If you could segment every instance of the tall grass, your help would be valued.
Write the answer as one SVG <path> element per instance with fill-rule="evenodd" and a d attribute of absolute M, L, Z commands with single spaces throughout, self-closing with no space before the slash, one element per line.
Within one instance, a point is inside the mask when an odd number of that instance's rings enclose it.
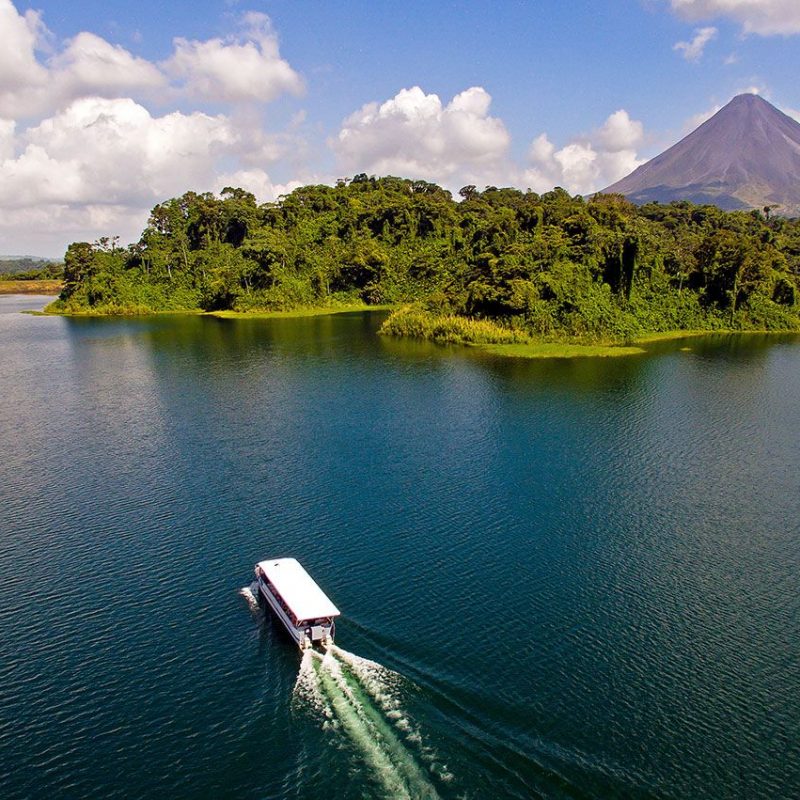
<path fill-rule="evenodd" d="M 503 344 L 526 343 L 530 341 L 530 336 L 524 332 L 510 329 L 492 321 L 476 319 L 447 314 L 436 314 L 411 306 L 405 306 L 394 311 L 385 321 L 379 330 L 380 334 L 430 340 L 446 343 L 477 344 Z"/>

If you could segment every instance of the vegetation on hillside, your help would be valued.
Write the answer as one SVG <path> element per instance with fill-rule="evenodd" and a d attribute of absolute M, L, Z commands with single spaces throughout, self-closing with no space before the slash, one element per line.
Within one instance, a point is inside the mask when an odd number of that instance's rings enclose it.
<path fill-rule="evenodd" d="M 0 259 L 0 281 L 49 281 L 60 280 L 63 274 L 63 264 L 59 262 L 23 257 L 24 258 Z"/>
<path fill-rule="evenodd" d="M 113 239 L 70 244 L 65 257 L 63 293 L 50 309 L 68 313 L 143 313 L 174 310 L 266 311 L 354 304 L 393 304 L 401 306 L 384 325 L 387 333 L 454 341 L 523 343 L 530 340 L 629 341 L 645 333 L 681 329 L 800 329 L 800 223 L 755 212 L 728 212 L 684 202 L 636 207 L 618 195 L 598 195 L 586 201 L 559 188 L 542 195 L 510 189 L 463 187 L 460 203 L 436 184 L 390 177 L 376 179 L 362 174 L 334 186 L 306 186 L 275 202 L 258 206 L 252 193 L 227 187 L 220 196 L 190 193 L 155 206 L 140 241 L 124 249 Z"/>

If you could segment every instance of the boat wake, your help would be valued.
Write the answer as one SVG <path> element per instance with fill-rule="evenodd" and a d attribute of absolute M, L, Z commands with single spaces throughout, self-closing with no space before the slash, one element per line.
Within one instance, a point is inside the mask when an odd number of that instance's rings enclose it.
<path fill-rule="evenodd" d="M 384 795 L 409 800 L 419 800 L 439 797 L 433 779 L 447 783 L 453 778 L 436 758 L 436 754 L 424 744 L 422 734 L 402 707 L 400 691 L 404 678 L 377 663 L 332 645 L 323 653 L 310 649 L 304 651 L 294 691 L 294 703 L 321 718 L 324 729 L 337 736 L 342 736 L 366 763 Z"/>
<path fill-rule="evenodd" d="M 261 611 L 258 600 L 258 585 L 255 581 L 248 586 L 243 587 L 239 590 L 238 594 L 243 597 L 253 615 L 259 615 Z"/>

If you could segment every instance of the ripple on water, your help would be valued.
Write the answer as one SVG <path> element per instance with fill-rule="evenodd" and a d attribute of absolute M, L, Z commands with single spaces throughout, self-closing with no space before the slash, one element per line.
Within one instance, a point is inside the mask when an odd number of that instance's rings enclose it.
<path fill-rule="evenodd" d="M 499 797 L 789 797 L 799 794 L 800 609 L 797 592 L 800 453 L 792 436 L 800 385 L 800 353 L 796 345 L 664 355 L 609 364 L 523 364 L 415 346 L 386 347 L 359 315 L 314 323 L 300 320 L 239 326 L 205 319 L 68 320 L 0 315 L 3 400 L 0 415 L 0 760 L 15 770 L 0 775 L 2 797 L 147 796 L 267 797 L 382 796 L 381 768 L 409 796 L 430 784 L 440 797 Z M 320 709 L 291 702 L 308 663 L 242 587 L 256 560 L 273 555 L 297 555 L 344 612 L 337 635 L 339 657 L 318 682 Z"/>

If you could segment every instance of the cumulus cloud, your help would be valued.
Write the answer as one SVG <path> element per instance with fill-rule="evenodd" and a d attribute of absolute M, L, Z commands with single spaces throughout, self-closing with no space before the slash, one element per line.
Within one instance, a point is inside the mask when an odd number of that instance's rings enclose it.
<path fill-rule="evenodd" d="M 13 117 L 19 104 L 26 102 L 26 95 L 42 93 L 47 84 L 48 74 L 46 69 L 37 61 L 36 52 L 45 31 L 39 12 L 28 11 L 23 15 L 18 13 L 10 0 L 0 0 L 0 116 Z"/>
<path fill-rule="evenodd" d="M 35 51 L 44 30 L 40 12 L 28 11 L 23 15 L 19 14 L 10 0 L 0 0 L 0 91 L 14 90 L 18 85 L 39 83 L 45 79 L 46 73 L 36 60 Z"/>
<path fill-rule="evenodd" d="M 644 138 L 644 130 L 643 125 L 640 121 L 632 120 L 626 110 L 618 110 L 610 115 L 604 124 L 593 137 L 606 152 L 619 152 L 634 149 L 640 145 Z"/>
<path fill-rule="evenodd" d="M 255 13 L 244 14 L 239 34 L 224 39 L 216 38 L 205 41 L 191 41 L 176 37 L 172 57 L 159 64 L 148 61 L 90 32 L 82 32 L 64 43 L 61 50 L 42 60 L 37 55 L 39 44 L 50 35 L 37 11 L 19 14 L 10 0 L 0 0 L 0 116 L 32 118 L 61 109 L 74 99 L 85 96 L 119 97 L 130 96 L 140 99 L 169 85 L 174 95 L 185 94 L 195 100 L 232 103 L 268 103 L 284 93 L 302 94 L 303 80 L 280 55 L 278 40 L 266 15 Z"/>
<path fill-rule="evenodd" d="M 34 207 L 4 209 L 0 221 L 0 253 L 22 253 L 54 258 L 63 257 L 67 244 L 76 241 L 94 241 L 104 236 L 118 235 L 123 243 L 137 241 L 147 222 L 150 210 L 141 207 L 103 203 L 97 205 L 51 204 Z"/>
<path fill-rule="evenodd" d="M 156 66 L 144 59 L 134 56 L 119 45 L 113 45 L 100 37 L 88 32 L 82 32 L 68 42 L 66 48 L 49 62 L 50 71 L 63 86 L 62 92 L 73 94 L 91 94 L 123 93 L 145 88 L 158 88 L 164 85 L 166 79 Z"/>
<path fill-rule="evenodd" d="M 584 194 L 599 190 L 623 177 L 644 162 L 636 153 L 644 141 L 644 129 L 641 122 L 632 119 L 626 110 L 618 110 L 609 116 L 602 126 L 588 135 L 557 148 L 545 133 L 540 134 L 531 144 L 528 153 L 528 165 L 519 178 L 534 191 L 546 191 L 558 184 L 570 192 Z"/>
<path fill-rule="evenodd" d="M 54 237 L 59 231 L 84 230 L 83 236 L 116 233 L 135 239 L 149 210 L 156 203 L 189 190 L 208 191 L 239 181 L 263 200 L 270 199 L 286 187 L 272 184 L 263 171 L 241 170 L 226 174 L 225 165 L 238 160 L 238 155 L 259 144 L 259 137 L 237 127 L 228 116 L 177 112 L 155 116 L 134 100 L 93 97 L 76 100 L 63 110 L 13 137 L 14 131 L 6 122 L 0 124 L 0 152 L 6 155 L 0 167 L 0 243 L 29 232 L 29 238 L 40 242 L 42 229 Z"/>
<path fill-rule="evenodd" d="M 277 37 L 265 14 L 244 14 L 235 35 L 203 41 L 174 40 L 174 54 L 162 63 L 151 62 L 89 31 L 60 42 L 47 30 L 40 12 L 19 13 L 11 0 L 0 0 L 0 250 L 55 254 L 72 238 L 89 238 L 117 232 L 128 240 L 136 238 L 153 204 L 188 190 L 207 191 L 238 183 L 254 192 L 259 200 L 268 200 L 294 188 L 293 183 L 274 183 L 264 169 L 279 158 L 303 152 L 301 118 L 279 134 L 264 129 L 263 106 L 284 93 L 302 93 L 302 79 L 280 55 Z M 196 107 L 195 111 L 151 112 L 146 104 L 155 98 Z M 229 105 L 227 113 L 209 113 L 202 108 L 208 103 Z"/>
<path fill-rule="evenodd" d="M 224 115 L 212 116 L 199 112 L 187 114 L 176 112 L 157 117 L 131 99 L 105 99 L 96 97 L 76 100 L 68 108 L 25 132 L 22 151 L 18 157 L 3 164 L 3 181 L 0 185 L 0 205 L 36 205 L 41 203 L 116 204 L 152 203 L 172 194 L 181 193 L 192 185 L 208 186 L 212 182 L 215 159 L 237 142 L 237 135 Z"/>
<path fill-rule="evenodd" d="M 6 160 L 12 158 L 14 154 L 14 147 L 16 123 L 12 120 L 0 119 L 0 164 Z"/>
<path fill-rule="evenodd" d="M 243 17 L 243 33 L 240 37 L 218 38 L 202 41 L 191 41 L 181 38 L 174 39 L 175 53 L 163 66 L 166 72 L 179 81 L 185 89 L 194 96 L 217 101 L 236 102 L 248 101 L 269 102 L 284 93 L 301 94 L 304 88 L 302 79 L 280 55 L 277 38 L 266 15 L 251 11 Z"/>
<path fill-rule="evenodd" d="M 557 148 L 545 132 L 534 139 L 529 148 L 527 162 L 524 166 L 513 163 L 508 156 L 510 137 L 502 121 L 489 115 L 491 97 L 483 88 L 473 87 L 457 95 L 445 105 L 436 94 L 427 94 L 419 87 L 403 90 L 385 103 L 368 103 L 345 120 L 338 135 L 329 141 L 344 171 L 399 175 L 433 180 L 453 190 L 469 182 L 478 185 L 514 185 L 542 192 L 559 185 L 574 193 L 587 193 L 598 190 L 614 182 L 643 163 L 637 152 L 645 138 L 643 125 L 624 110 L 613 112 L 597 130 Z"/>
<path fill-rule="evenodd" d="M 0 0 L 0 114 L 7 117 L 32 118 L 61 108 L 77 97 L 89 95 L 112 97 L 162 87 L 167 80 L 155 65 L 91 33 L 83 32 L 66 41 L 62 49 L 42 61 L 37 54 L 52 37 L 39 14 L 30 11 L 23 15 L 19 14 L 9 0 Z"/>
<path fill-rule="evenodd" d="M 691 62 L 696 62 L 700 60 L 707 44 L 717 36 L 718 30 L 714 27 L 705 27 L 694 30 L 694 38 L 689 41 L 684 41 L 678 42 L 673 46 L 673 50 L 681 53 L 684 59 Z"/>
<path fill-rule="evenodd" d="M 237 187 L 251 192 L 262 202 L 269 202 L 277 200 L 281 195 L 286 195 L 303 185 L 300 181 L 290 181 L 286 183 L 275 183 L 263 169 L 245 169 L 229 173 L 223 173 L 217 177 L 213 190 L 219 194 L 225 187 Z"/>
<path fill-rule="evenodd" d="M 368 103 L 345 120 L 338 134 L 329 143 L 337 157 L 340 168 L 344 171 L 399 175 L 422 178 L 447 184 L 455 177 L 468 181 L 484 175 L 490 181 L 492 169 L 502 162 L 511 139 L 502 121 L 488 115 L 492 97 L 482 87 L 472 87 L 458 94 L 445 105 L 436 94 L 426 94 L 419 86 L 401 90 L 392 98 L 382 103 Z"/>
<path fill-rule="evenodd" d="M 680 16 L 689 20 L 702 20 L 720 18 L 732 19 L 741 25 L 745 33 L 752 33 L 765 36 L 774 35 L 790 35 L 800 33 L 800 4 L 795 0 L 669 0 L 671 9 Z"/>

